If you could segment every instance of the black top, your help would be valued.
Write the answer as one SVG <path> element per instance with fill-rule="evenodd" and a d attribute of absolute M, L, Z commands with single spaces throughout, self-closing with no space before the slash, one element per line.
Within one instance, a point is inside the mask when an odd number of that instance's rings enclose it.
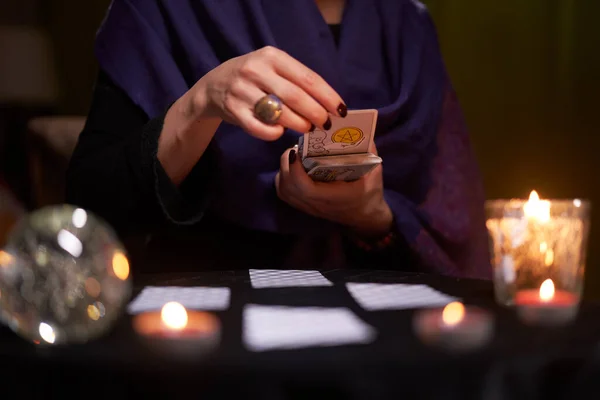
<path fill-rule="evenodd" d="M 332 33 L 332 35 L 336 44 L 336 46 L 339 46 L 340 37 L 341 33 L 341 24 L 330 24 L 329 26 Z"/>
<path fill-rule="evenodd" d="M 250 231 L 203 214 L 206 203 L 204 195 L 210 190 L 210 173 L 213 163 L 210 152 L 206 152 L 179 188 L 171 182 L 157 159 L 158 139 L 162 130 L 164 114 L 151 119 L 101 70 L 94 89 L 91 108 L 85 126 L 71 160 L 67 175 L 67 202 L 88 209 L 108 221 L 126 241 L 135 240 L 144 259 L 144 268 L 174 271 L 186 265 L 185 269 L 212 269 L 233 268 L 232 264 L 261 268 L 278 268 L 290 253 L 297 238 L 274 233 Z M 411 253 L 404 246 L 376 254 L 365 253 L 352 242 L 344 238 L 345 253 L 355 266 L 378 264 L 383 265 L 391 254 L 401 257 L 403 266 L 410 265 L 407 259 Z M 171 265 L 170 256 L 175 251 L 178 255 L 178 265 Z M 333 37 L 339 40 L 339 26 L 332 26 Z M 318 268 L 315 264 L 306 268 Z"/>

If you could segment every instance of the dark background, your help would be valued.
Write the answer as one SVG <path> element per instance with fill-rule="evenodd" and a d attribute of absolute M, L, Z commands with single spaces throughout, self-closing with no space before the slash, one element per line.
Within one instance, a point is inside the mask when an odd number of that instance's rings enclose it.
<path fill-rule="evenodd" d="M 596 118 L 598 114 L 600 87 L 600 0 L 512 0 L 492 1 L 470 0 L 427 0 L 427 4 L 436 22 L 443 52 L 452 78 L 461 100 L 484 177 L 488 198 L 527 197 L 534 188 L 545 198 L 586 198 L 600 205 L 600 188 L 597 171 L 600 141 Z M 54 56 L 48 65 L 54 65 L 60 95 L 52 105 L 52 113 L 84 116 L 88 108 L 96 67 L 92 49 L 95 32 L 105 13 L 109 0 L 78 1 L 74 0 L 13 0 L 0 2 L 0 26 L 36 26 L 47 35 Z M 600 252 L 596 245 L 600 240 L 600 212 L 592 213 L 593 217 L 586 282 L 588 294 L 600 297 Z"/>

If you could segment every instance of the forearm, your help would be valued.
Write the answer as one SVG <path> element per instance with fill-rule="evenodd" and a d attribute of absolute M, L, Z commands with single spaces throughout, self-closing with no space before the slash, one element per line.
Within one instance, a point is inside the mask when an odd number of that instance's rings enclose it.
<path fill-rule="evenodd" d="M 166 114 L 162 131 L 158 141 L 157 157 L 168 177 L 177 187 L 184 180 L 205 152 L 209 144 L 222 121 L 219 117 L 204 117 L 201 109 L 193 109 L 190 105 L 191 100 L 188 93 L 175 102 Z"/>

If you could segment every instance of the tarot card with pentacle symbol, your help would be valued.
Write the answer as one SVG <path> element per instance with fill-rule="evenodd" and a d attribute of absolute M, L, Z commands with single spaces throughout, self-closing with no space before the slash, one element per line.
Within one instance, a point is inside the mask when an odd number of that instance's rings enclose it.
<path fill-rule="evenodd" d="M 378 113 L 376 109 L 349 111 L 345 118 L 331 116 L 332 125 L 329 130 L 325 130 L 318 128 L 311 132 L 304 134 L 301 153 L 303 158 L 364 153 L 368 152 L 374 139 Z"/>

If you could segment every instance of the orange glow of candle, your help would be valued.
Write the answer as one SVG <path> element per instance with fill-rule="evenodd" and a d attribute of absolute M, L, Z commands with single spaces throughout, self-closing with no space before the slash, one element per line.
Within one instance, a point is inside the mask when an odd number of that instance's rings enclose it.
<path fill-rule="evenodd" d="M 555 291 L 554 283 L 551 279 L 547 279 L 541 284 L 540 288 L 539 293 L 540 300 L 543 302 L 547 302 L 551 301 L 554 297 Z"/>
<path fill-rule="evenodd" d="M 527 218 L 533 219 L 541 223 L 547 223 L 550 219 L 550 201 L 546 200 L 540 200 L 538 193 L 534 189 L 530 194 L 529 200 L 524 204 L 523 209 L 524 213 Z"/>
<path fill-rule="evenodd" d="M 453 302 L 446 305 L 443 310 L 442 315 L 442 319 L 445 325 L 454 326 L 460 323 L 464 319 L 465 313 L 465 308 L 463 304 L 459 302 Z"/>
<path fill-rule="evenodd" d="M 184 306 L 179 303 L 175 302 L 169 302 L 162 307 L 161 314 L 161 319 L 164 325 L 168 328 L 174 330 L 183 330 L 187 326 L 188 320 L 188 315 L 186 310 Z"/>

